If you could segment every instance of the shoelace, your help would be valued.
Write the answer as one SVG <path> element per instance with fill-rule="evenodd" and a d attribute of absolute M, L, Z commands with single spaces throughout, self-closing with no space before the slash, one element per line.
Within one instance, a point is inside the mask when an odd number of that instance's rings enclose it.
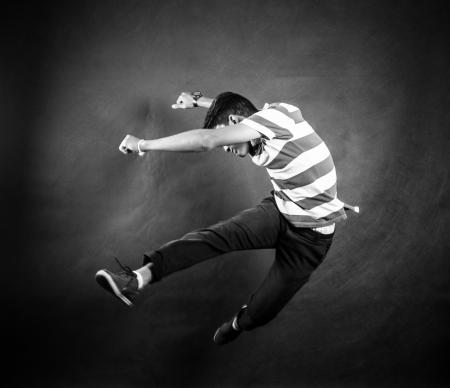
<path fill-rule="evenodd" d="M 128 275 L 126 276 L 130 277 L 124 288 L 124 290 L 128 290 L 126 291 L 131 292 L 134 294 L 137 294 L 137 291 L 136 291 L 131 288 L 129 288 L 129 286 L 134 279 L 136 278 L 136 274 L 131 270 L 131 268 L 122 264 L 116 256 L 115 259 L 120 268 L 123 270 L 123 274 Z"/>
<path fill-rule="evenodd" d="M 122 264 L 116 256 L 115 259 L 120 268 L 124 271 L 124 273 L 131 276 L 135 276 L 135 275 L 131 269 L 131 268 Z"/>

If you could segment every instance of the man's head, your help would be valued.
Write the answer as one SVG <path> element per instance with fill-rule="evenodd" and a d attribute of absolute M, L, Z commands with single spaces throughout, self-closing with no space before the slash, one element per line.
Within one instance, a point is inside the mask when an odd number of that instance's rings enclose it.
<path fill-rule="evenodd" d="M 238 94 L 231 92 L 225 92 L 218 95 L 214 100 L 207 112 L 204 122 L 204 128 L 210 129 L 215 128 L 220 125 L 230 125 L 230 116 L 240 116 L 243 118 L 250 116 L 258 111 L 252 103 L 246 98 Z"/>
<path fill-rule="evenodd" d="M 211 129 L 237 124 L 245 118 L 250 116 L 258 111 L 254 105 L 246 98 L 238 94 L 231 92 L 225 92 L 218 95 L 214 100 L 206 115 L 204 123 L 204 128 Z M 251 146 L 249 142 L 245 143 L 234 144 L 223 147 L 226 152 L 232 152 L 238 156 L 243 157 L 247 155 Z"/>

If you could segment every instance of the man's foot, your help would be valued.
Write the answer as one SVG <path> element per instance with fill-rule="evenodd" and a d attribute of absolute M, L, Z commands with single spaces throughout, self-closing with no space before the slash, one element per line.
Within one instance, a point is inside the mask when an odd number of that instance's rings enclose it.
<path fill-rule="evenodd" d="M 128 306 L 133 306 L 133 300 L 138 294 L 138 284 L 137 275 L 128 267 L 121 264 L 116 257 L 116 260 L 123 271 L 116 273 L 103 269 L 98 271 L 95 276 L 96 280 L 100 286 L 117 297 Z"/>
<path fill-rule="evenodd" d="M 217 329 L 215 333 L 213 338 L 214 342 L 218 345 L 223 345 L 228 343 L 234 340 L 241 334 L 242 330 L 237 330 L 233 327 L 233 323 L 236 317 L 233 317 L 231 320 L 224 323 Z"/>

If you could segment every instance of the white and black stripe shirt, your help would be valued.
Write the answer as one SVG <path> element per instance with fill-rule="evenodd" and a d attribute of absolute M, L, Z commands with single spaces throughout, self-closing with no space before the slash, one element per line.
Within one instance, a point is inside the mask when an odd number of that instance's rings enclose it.
<path fill-rule="evenodd" d="M 241 122 L 263 134 L 257 155 L 252 155 L 252 160 L 256 165 L 265 167 L 271 179 L 278 208 L 287 220 L 296 227 L 324 228 L 323 232 L 332 232 L 336 221 L 346 218 L 345 204 L 337 198 L 336 171 L 332 157 L 327 146 L 310 125 L 304 119 L 298 107 L 284 103 L 265 104 L 263 109 Z"/>

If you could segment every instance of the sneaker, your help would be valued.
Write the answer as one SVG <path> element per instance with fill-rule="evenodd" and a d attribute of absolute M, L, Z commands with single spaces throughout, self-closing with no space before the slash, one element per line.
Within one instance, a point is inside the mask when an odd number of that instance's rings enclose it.
<path fill-rule="evenodd" d="M 217 345 L 223 345 L 228 343 L 234 340 L 241 334 L 242 330 L 235 330 L 232 325 L 235 318 L 234 316 L 231 320 L 224 323 L 217 329 L 214 335 L 213 340 Z"/>
<path fill-rule="evenodd" d="M 137 275 L 128 267 L 121 264 L 117 258 L 115 259 L 123 271 L 116 273 L 103 269 L 98 271 L 95 276 L 96 280 L 100 286 L 118 298 L 128 306 L 133 306 L 133 300 L 138 294 L 138 286 Z"/>

